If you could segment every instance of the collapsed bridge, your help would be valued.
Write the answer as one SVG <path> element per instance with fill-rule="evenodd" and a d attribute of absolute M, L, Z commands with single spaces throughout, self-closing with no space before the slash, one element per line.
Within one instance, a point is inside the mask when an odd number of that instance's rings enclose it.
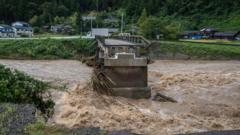
<path fill-rule="evenodd" d="M 151 90 L 148 86 L 148 65 L 149 61 L 148 52 L 148 48 L 151 43 L 143 37 L 139 36 L 114 36 L 109 38 L 99 37 L 96 38 L 98 43 L 96 58 L 96 62 L 99 69 L 115 83 L 109 88 L 114 96 L 118 96 L 137 99 L 142 98 L 151 98 Z"/>

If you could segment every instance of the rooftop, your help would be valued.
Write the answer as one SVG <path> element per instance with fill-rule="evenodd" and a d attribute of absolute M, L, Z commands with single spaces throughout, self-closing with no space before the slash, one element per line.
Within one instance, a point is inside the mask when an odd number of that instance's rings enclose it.
<path fill-rule="evenodd" d="M 12 27 L 8 25 L 4 24 L 0 24 L 0 28 L 7 28 L 12 29 Z"/>
<path fill-rule="evenodd" d="M 24 22 L 18 22 L 20 21 L 12 23 L 12 26 L 19 29 L 23 29 L 32 30 L 32 28 L 28 23 Z"/>
<path fill-rule="evenodd" d="M 14 33 L 13 28 L 11 26 L 4 24 L 0 24 L 0 32 L 3 33 Z"/>

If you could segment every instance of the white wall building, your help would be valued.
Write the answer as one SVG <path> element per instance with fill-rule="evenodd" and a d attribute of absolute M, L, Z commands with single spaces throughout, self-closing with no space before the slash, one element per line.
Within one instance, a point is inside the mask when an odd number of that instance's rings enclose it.
<path fill-rule="evenodd" d="M 12 27 L 13 27 L 15 34 L 16 32 L 16 37 L 22 37 L 24 36 L 29 37 L 33 37 L 33 33 L 34 35 L 33 30 L 33 29 L 28 23 L 24 22 L 14 22 L 13 24 L 12 22 Z"/>

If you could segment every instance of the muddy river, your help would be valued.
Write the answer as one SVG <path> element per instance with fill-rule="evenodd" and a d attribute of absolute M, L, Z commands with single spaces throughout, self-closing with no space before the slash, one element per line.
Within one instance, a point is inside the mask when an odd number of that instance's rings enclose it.
<path fill-rule="evenodd" d="M 95 93 L 91 88 L 89 82 L 92 69 L 77 61 L 68 61 L 64 60 L 50 61 L 27 61 L 5 60 L 0 60 L 0 64 L 3 64 L 9 67 L 17 69 L 26 73 L 38 79 L 51 82 L 56 85 L 64 85 L 66 90 L 59 89 L 52 90 L 53 97 L 56 103 L 54 116 L 49 120 L 49 124 L 60 124 L 72 128 L 93 126 L 108 130 L 115 130 L 126 129 L 136 133 L 151 135 L 174 134 L 216 130 L 240 129 L 240 61 L 157 61 L 153 64 L 149 65 L 149 84 L 152 88 L 153 95 L 158 92 L 173 98 L 178 101 L 175 103 L 165 103 L 153 101 L 150 99 L 134 100 L 117 97 L 102 96 Z"/>

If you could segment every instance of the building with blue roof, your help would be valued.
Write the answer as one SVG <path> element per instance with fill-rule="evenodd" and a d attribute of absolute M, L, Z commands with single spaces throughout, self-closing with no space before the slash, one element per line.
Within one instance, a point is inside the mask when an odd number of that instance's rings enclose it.
<path fill-rule="evenodd" d="M 25 22 L 15 22 L 11 24 L 13 25 L 12 26 L 15 32 L 17 37 L 23 37 L 27 36 L 28 37 L 32 37 L 33 35 L 33 28 L 30 26 L 31 25 Z"/>
<path fill-rule="evenodd" d="M 15 32 L 13 28 L 11 26 L 3 24 L 0 24 L 0 38 L 14 38 L 15 36 Z"/>

